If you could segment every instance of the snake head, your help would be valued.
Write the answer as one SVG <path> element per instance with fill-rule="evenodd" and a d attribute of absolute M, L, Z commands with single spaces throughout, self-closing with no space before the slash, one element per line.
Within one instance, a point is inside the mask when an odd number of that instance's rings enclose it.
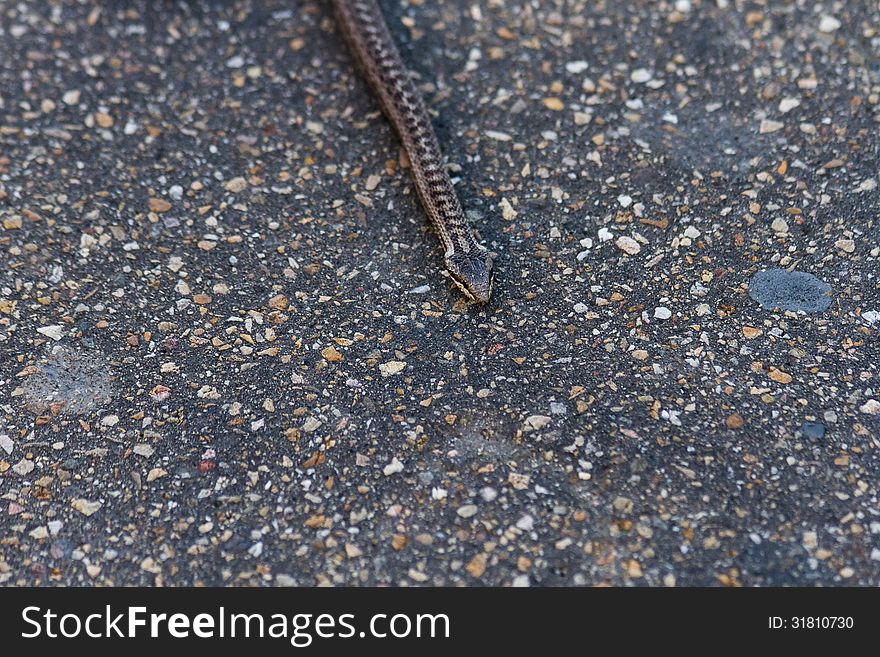
<path fill-rule="evenodd" d="M 454 284 L 472 301 L 479 303 L 487 303 L 490 297 L 493 280 L 492 261 L 487 251 L 481 248 L 468 252 L 447 252 L 445 256 L 445 263 Z"/>

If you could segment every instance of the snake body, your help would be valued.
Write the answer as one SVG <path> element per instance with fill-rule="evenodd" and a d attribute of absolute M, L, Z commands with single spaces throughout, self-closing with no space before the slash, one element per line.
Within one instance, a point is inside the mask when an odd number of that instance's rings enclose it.
<path fill-rule="evenodd" d="M 331 0 L 339 26 L 361 71 L 378 99 L 384 113 L 396 131 L 411 164 L 411 172 L 419 198 L 445 249 L 444 260 L 452 281 L 473 301 L 485 303 L 490 297 L 493 276 L 491 259 L 487 251 L 475 239 L 449 177 L 438 142 L 422 98 L 412 81 L 393 41 L 376 0 Z"/>

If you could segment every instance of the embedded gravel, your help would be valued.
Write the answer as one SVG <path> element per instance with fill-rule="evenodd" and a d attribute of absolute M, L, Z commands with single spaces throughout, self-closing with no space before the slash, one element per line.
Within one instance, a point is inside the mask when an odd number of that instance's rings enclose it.
<path fill-rule="evenodd" d="M 674 2 L 550 0 L 382 1 L 382 9 L 432 111 L 463 205 L 497 264 L 492 303 L 469 307 L 441 273 L 442 256 L 415 196 L 395 137 L 356 72 L 324 2 L 299 0 L 105 3 L 92 0 L 0 1 L 0 584 L 134 585 L 880 585 L 880 282 L 880 31 L 876 1 L 678 0 Z M 752 299 L 750 282 L 769 275 L 776 295 L 807 294 L 780 270 L 815 285 L 809 313 Z"/>

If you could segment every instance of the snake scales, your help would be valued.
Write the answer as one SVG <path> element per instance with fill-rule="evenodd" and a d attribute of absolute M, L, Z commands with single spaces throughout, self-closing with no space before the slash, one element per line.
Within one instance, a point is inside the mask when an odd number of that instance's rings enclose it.
<path fill-rule="evenodd" d="M 384 113 L 396 131 L 411 164 L 411 171 L 420 200 L 445 249 L 445 264 L 452 280 L 470 300 L 485 303 L 489 298 L 493 281 L 492 262 L 487 250 L 477 242 L 469 226 L 446 169 L 441 151 L 422 98 L 412 81 L 393 42 L 376 0 L 331 0 L 340 27 L 359 67 L 379 101 Z"/>

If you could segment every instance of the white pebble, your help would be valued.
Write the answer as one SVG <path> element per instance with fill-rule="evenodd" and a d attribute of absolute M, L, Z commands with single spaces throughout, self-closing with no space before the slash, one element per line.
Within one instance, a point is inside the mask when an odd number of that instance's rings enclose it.
<path fill-rule="evenodd" d="M 793 98 L 788 97 L 782 99 L 779 104 L 779 111 L 784 114 L 799 106 L 800 104 L 800 100 Z"/>
<path fill-rule="evenodd" d="M 622 236 L 617 239 L 615 243 L 618 248 L 629 255 L 635 255 L 639 253 L 641 249 L 640 245 L 632 238 L 627 236 Z"/>
<path fill-rule="evenodd" d="M 51 326 L 41 327 L 37 328 L 37 332 L 41 334 L 54 340 L 59 340 L 63 337 L 64 331 L 64 327 L 61 325 L 49 325 Z"/>
<path fill-rule="evenodd" d="M 512 587 L 518 588 L 522 588 L 529 587 L 530 583 L 529 580 L 529 576 L 525 574 L 522 574 L 515 577 L 512 582 Z M 880 553 L 880 550 L 874 550 L 879 553 Z M 880 558 L 877 559 L 880 560 Z"/>
<path fill-rule="evenodd" d="M 400 472 L 404 469 L 403 464 L 396 458 L 398 457 L 393 457 L 391 462 L 383 468 L 383 473 L 386 477 Z"/>
<path fill-rule="evenodd" d="M 485 133 L 486 136 L 494 140 L 499 141 L 506 142 L 511 140 L 513 138 L 508 134 L 503 132 L 491 130 L 487 130 Z"/>
<path fill-rule="evenodd" d="M 498 494 L 496 490 L 491 487 L 487 486 L 481 489 L 480 494 L 484 501 L 488 502 L 492 502 L 496 499 Z"/>
<path fill-rule="evenodd" d="M 563 416 L 567 415 L 567 408 L 564 402 L 550 402 L 551 415 L 559 415 Z"/>
<path fill-rule="evenodd" d="M 523 531 L 531 531 L 534 525 L 534 518 L 530 515 L 526 514 L 519 519 L 516 523 L 517 528 Z"/>
<path fill-rule="evenodd" d="M 784 124 L 780 122 L 768 119 L 765 119 L 761 121 L 759 128 L 759 132 L 762 134 L 766 134 L 775 132 L 780 130 L 784 128 Z"/>
<path fill-rule="evenodd" d="M 841 27 L 841 22 L 837 19 L 832 16 L 827 15 L 823 15 L 820 20 L 819 26 L 819 30 L 824 33 L 830 33 L 835 31 Z"/>
<path fill-rule="evenodd" d="M 500 205 L 503 219 L 509 221 L 515 219 L 518 213 L 511 205 L 507 198 L 502 198 Z"/>
<path fill-rule="evenodd" d="M 779 233 L 787 233 L 789 229 L 788 223 L 783 219 L 778 217 L 773 220 L 771 224 L 771 228 L 774 232 Z"/>
<path fill-rule="evenodd" d="M 653 75 L 651 71 L 644 68 L 640 68 L 635 70 L 631 73 L 630 77 L 633 82 L 639 83 L 643 83 L 647 82 L 652 79 Z"/>
<path fill-rule="evenodd" d="M 101 421 L 102 426 L 115 426 L 119 421 L 119 417 L 114 414 L 105 416 Z"/>

